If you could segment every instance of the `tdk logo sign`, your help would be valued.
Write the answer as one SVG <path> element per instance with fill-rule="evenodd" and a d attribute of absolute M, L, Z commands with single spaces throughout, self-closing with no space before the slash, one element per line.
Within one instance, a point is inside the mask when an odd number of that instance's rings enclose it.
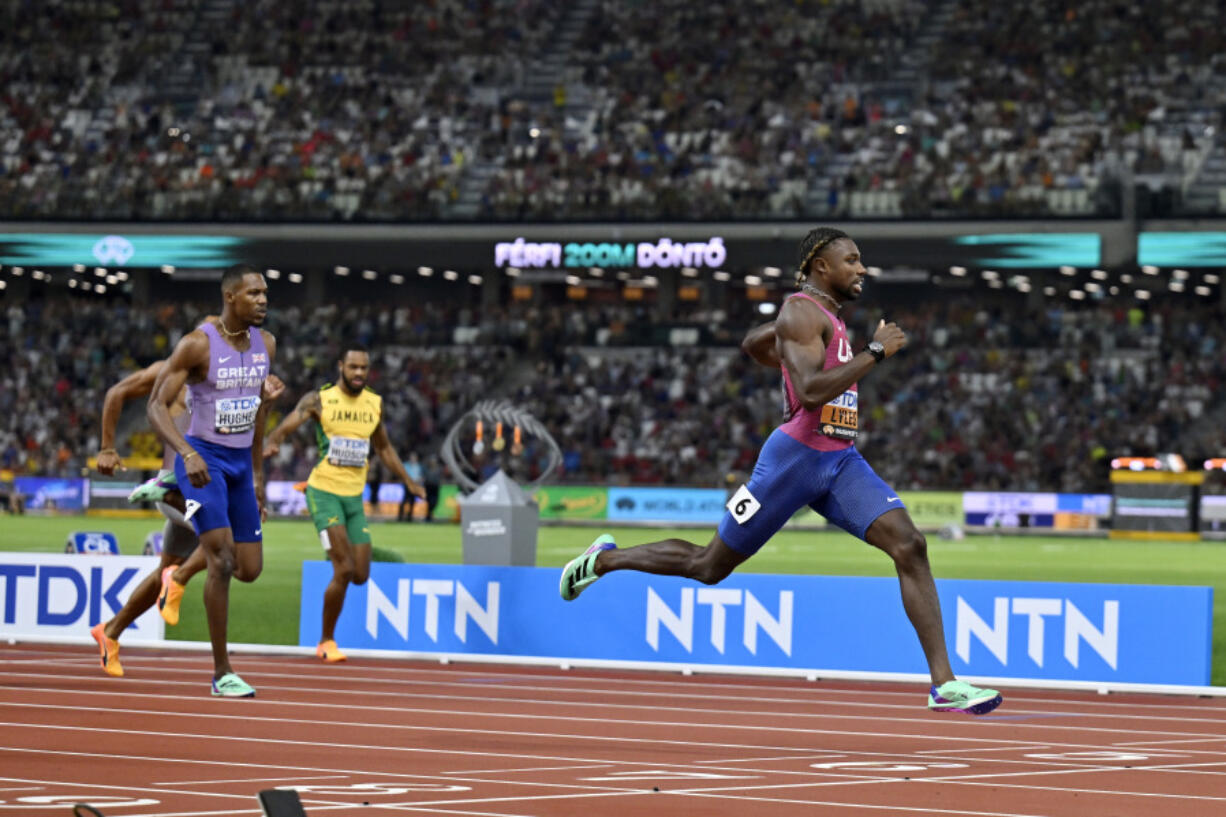
<path fill-rule="evenodd" d="M 985 619 L 962 596 L 958 596 L 956 611 L 956 654 L 966 663 L 971 663 L 971 640 L 973 636 L 989 650 L 1003 666 L 1009 666 L 1009 645 L 1012 628 L 1014 637 L 1026 637 L 1027 655 L 1034 665 L 1041 668 L 1045 663 L 1047 626 L 1049 619 L 1058 638 L 1062 635 L 1063 658 L 1074 668 L 1078 668 L 1081 660 L 1081 645 L 1083 641 L 1112 669 L 1118 669 L 1120 601 L 1104 600 L 1098 626 L 1069 599 L 1055 598 L 995 597 L 991 611 Z"/>
<path fill-rule="evenodd" d="M 446 579 L 418 579 L 400 578 L 388 592 L 372 579 L 367 585 L 367 600 L 365 614 L 365 629 L 370 638 L 378 640 L 381 620 L 389 623 L 403 641 L 410 642 L 421 639 L 419 635 L 415 638 L 410 635 L 410 610 L 413 597 L 424 597 L 424 613 L 420 627 L 414 634 L 421 633 L 435 645 L 440 639 L 439 626 L 441 618 L 445 613 L 450 613 L 455 637 L 462 643 L 468 643 L 468 622 L 475 624 L 493 644 L 497 644 L 499 635 L 499 606 L 501 586 L 499 582 L 486 582 L 485 605 L 481 605 L 462 582 Z"/>
<path fill-rule="evenodd" d="M 135 255 L 135 248 L 131 241 L 121 236 L 115 235 L 109 235 L 103 237 L 96 242 L 92 249 L 93 255 L 101 264 L 125 264 Z"/>
<path fill-rule="evenodd" d="M 0 585 L 3 604 L 0 622 L 29 631 L 37 627 L 59 627 L 78 626 L 103 620 L 122 609 L 124 600 L 122 595 L 139 571 L 134 567 L 127 567 L 117 571 L 100 565 L 84 568 L 53 564 L 0 564 Z"/>
<path fill-rule="evenodd" d="M 712 647 L 721 655 L 725 653 L 729 615 L 741 617 L 741 643 L 750 654 L 756 655 L 758 651 L 758 634 L 760 629 L 786 655 L 792 655 L 794 591 L 779 591 L 776 614 L 772 614 L 750 590 L 723 588 L 681 588 L 679 604 L 676 609 L 669 607 L 653 588 L 648 588 L 646 607 L 646 641 L 654 651 L 659 651 L 660 629 L 662 625 L 690 653 L 694 652 L 695 604 L 711 607 L 709 639 Z"/>

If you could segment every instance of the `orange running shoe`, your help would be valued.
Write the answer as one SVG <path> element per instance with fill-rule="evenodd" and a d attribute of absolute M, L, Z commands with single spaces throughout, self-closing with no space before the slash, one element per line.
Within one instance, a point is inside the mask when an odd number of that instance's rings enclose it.
<path fill-rule="evenodd" d="M 347 661 L 347 656 L 339 650 L 338 646 L 334 640 L 326 640 L 318 644 L 316 650 L 316 656 L 328 663 L 335 663 Z"/>
<path fill-rule="evenodd" d="M 122 677 L 124 672 L 119 660 L 119 645 L 118 641 L 105 636 L 105 623 L 101 622 L 91 628 L 90 633 L 100 646 L 102 668 L 106 674 L 116 677 Z"/>
<path fill-rule="evenodd" d="M 179 620 L 179 610 L 184 587 L 173 580 L 174 565 L 165 568 L 161 574 L 162 586 L 160 594 L 157 601 L 157 605 L 161 615 L 168 625 L 176 625 Z"/>

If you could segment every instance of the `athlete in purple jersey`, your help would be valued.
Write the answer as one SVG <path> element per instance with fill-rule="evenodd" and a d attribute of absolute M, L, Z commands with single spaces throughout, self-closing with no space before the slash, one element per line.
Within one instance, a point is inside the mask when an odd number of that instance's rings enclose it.
<path fill-rule="evenodd" d="M 653 574 L 683 576 L 708 584 L 718 583 L 758 550 L 796 512 L 807 505 L 834 524 L 892 556 L 899 576 L 904 607 L 917 633 L 933 680 L 927 705 L 934 710 L 986 714 L 1003 701 L 997 690 L 977 688 L 954 677 L 947 654 L 938 595 L 928 562 L 926 544 L 896 493 L 874 472 L 853 446 L 858 432 L 858 380 L 906 344 L 906 336 L 896 324 L 881 322 L 867 348 L 855 353 L 838 313 L 845 303 L 860 297 L 866 272 L 857 246 L 843 231 L 817 227 L 801 241 L 797 283 L 801 291 L 786 298 L 777 320 L 750 331 L 741 347 L 760 364 L 782 370 L 786 419 L 765 442 L 749 482 L 733 494 L 715 536 L 705 548 L 676 538 L 619 550 L 611 536 L 603 535 L 563 569 L 559 589 L 564 600 L 572 600 L 599 577 L 613 570 L 631 569 Z"/>
<path fill-rule="evenodd" d="M 208 568 L 204 599 L 214 661 L 213 695 L 223 697 L 252 697 L 256 691 L 231 670 L 227 648 L 228 598 L 231 577 L 250 583 L 262 572 L 262 523 L 264 504 L 262 449 L 267 402 L 261 401 L 261 388 L 275 358 L 275 338 L 260 328 L 267 313 L 267 285 L 261 273 L 242 264 L 228 268 L 222 276 L 223 309 L 219 317 L 185 336 L 176 347 L 156 381 L 148 406 L 149 419 L 159 435 L 177 454 L 175 468 L 179 489 L 183 493 L 201 544 L 184 565 L 166 570 L 163 576 L 163 615 L 172 590 L 181 595 L 183 583 L 203 558 Z M 191 393 L 191 420 L 186 437 L 171 419 L 170 408 L 185 383 Z"/>

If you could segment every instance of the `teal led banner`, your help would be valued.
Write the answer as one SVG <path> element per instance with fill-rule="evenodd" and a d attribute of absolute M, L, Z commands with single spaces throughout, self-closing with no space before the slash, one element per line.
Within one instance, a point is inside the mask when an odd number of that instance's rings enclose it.
<path fill-rule="evenodd" d="M 1141 232 L 1138 241 L 1138 265 L 1168 267 L 1213 267 L 1226 266 L 1226 232 Z"/>
<path fill-rule="evenodd" d="M 179 268 L 221 268 L 237 262 L 236 251 L 244 239 L 224 236 L 81 234 L 34 233 L 0 234 L 0 263 L 11 265 L 58 267 L 77 264 L 118 268 L 144 268 L 170 265 Z"/>
<path fill-rule="evenodd" d="M 967 265 L 1003 268 L 1041 268 L 1067 265 L 1077 267 L 1095 267 L 1101 263 L 1101 236 L 1097 233 L 1016 233 L 1012 234 L 990 234 L 961 236 L 954 239 L 954 243 L 975 248 L 980 255 L 967 260 Z"/>

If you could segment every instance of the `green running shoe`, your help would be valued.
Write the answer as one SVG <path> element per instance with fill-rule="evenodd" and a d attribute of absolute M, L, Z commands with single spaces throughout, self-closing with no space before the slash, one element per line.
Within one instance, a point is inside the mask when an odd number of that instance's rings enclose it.
<path fill-rule="evenodd" d="M 173 489 L 177 489 L 177 477 L 173 471 L 165 471 L 136 487 L 128 497 L 129 503 L 148 502 L 157 502 L 162 500 L 167 492 Z"/>
<path fill-rule="evenodd" d="M 256 693 L 255 689 L 245 682 L 236 674 L 232 672 L 212 681 L 212 695 L 216 697 L 239 698 L 254 697 Z"/>
<path fill-rule="evenodd" d="M 944 712 L 958 712 L 976 715 L 984 715 L 996 709 L 1004 700 L 998 690 L 978 688 L 966 682 L 956 679 L 931 688 L 928 700 L 929 710 Z"/>
<path fill-rule="evenodd" d="M 596 559 L 601 551 L 614 549 L 617 547 L 612 536 L 607 534 L 602 534 L 579 556 L 569 562 L 564 568 L 560 580 L 559 589 L 562 600 L 571 601 L 578 597 L 582 591 L 599 577 L 594 571 Z"/>

